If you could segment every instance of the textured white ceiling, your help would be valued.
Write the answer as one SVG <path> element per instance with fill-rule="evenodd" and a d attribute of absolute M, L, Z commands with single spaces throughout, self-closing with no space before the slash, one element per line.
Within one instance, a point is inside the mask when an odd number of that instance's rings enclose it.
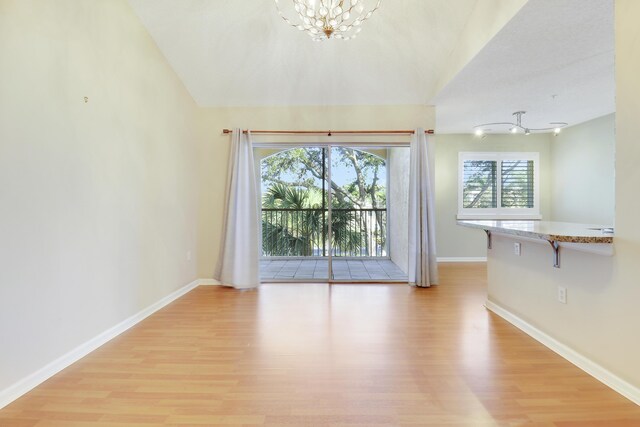
<path fill-rule="evenodd" d="M 200 106 L 320 105 L 395 104 L 424 104 L 435 95 L 437 81 L 475 5 L 478 0 L 385 0 L 381 7 L 365 24 L 358 39 L 346 41 L 336 40 L 313 42 L 308 36 L 285 24 L 278 15 L 273 0 L 130 0 L 131 5 L 195 100 Z"/>
<path fill-rule="evenodd" d="M 614 41 L 613 0 L 530 0 L 518 13 L 432 101 L 437 107 L 437 132 L 442 133 L 470 133 L 474 125 L 489 122 L 511 121 L 513 111 L 526 110 L 527 114 L 523 116 L 523 123 L 532 127 L 547 127 L 550 121 L 563 121 L 574 125 L 615 111 Z"/>

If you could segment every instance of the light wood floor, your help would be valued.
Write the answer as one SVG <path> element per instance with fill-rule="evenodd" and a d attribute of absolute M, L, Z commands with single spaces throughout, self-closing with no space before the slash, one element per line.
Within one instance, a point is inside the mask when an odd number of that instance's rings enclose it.
<path fill-rule="evenodd" d="M 485 271 L 482 265 L 443 265 L 440 287 L 416 289 L 403 285 L 265 285 L 258 291 L 241 292 L 221 287 L 199 287 L 0 411 L 0 426 L 182 425 L 357 426 L 617 426 L 640 426 L 640 408 L 614 392 L 485 309 Z"/>

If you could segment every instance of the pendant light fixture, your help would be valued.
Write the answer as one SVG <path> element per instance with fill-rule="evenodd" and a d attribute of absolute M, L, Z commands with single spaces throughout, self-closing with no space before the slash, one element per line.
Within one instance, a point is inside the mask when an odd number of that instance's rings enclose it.
<path fill-rule="evenodd" d="M 503 129 L 507 128 L 511 134 L 522 133 L 526 135 L 536 132 L 543 133 L 552 131 L 556 137 L 560 133 L 562 128 L 566 127 L 569 124 L 565 122 L 550 122 L 551 127 L 539 128 L 534 128 L 526 126 L 522 124 L 522 115 L 526 114 L 526 111 L 517 111 L 512 114 L 515 118 L 515 122 L 503 122 L 487 123 L 474 126 L 475 134 L 478 136 L 482 136 L 496 127 Z"/>
<path fill-rule="evenodd" d="M 355 38 L 361 30 L 362 23 L 371 17 L 374 12 L 380 7 L 382 0 L 274 0 L 279 14 L 286 23 L 306 33 L 316 42 L 333 38 L 347 40 Z"/>

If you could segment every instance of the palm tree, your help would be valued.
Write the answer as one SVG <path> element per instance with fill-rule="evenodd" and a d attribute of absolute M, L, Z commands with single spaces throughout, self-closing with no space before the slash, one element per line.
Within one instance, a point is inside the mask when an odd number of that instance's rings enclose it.
<path fill-rule="evenodd" d="M 332 167 L 348 172 L 339 183 L 327 176 L 328 152 L 325 148 L 315 147 L 300 147 L 277 153 L 262 160 L 261 165 L 262 185 L 271 186 L 274 193 L 265 197 L 265 209 L 269 206 L 277 210 L 263 212 L 263 218 L 268 222 L 264 231 L 271 234 L 272 242 L 264 241 L 273 245 L 280 243 L 277 252 L 285 253 L 287 248 L 293 245 L 293 238 L 299 236 L 295 229 L 285 228 L 284 223 L 288 222 L 288 215 L 313 215 L 308 210 L 303 213 L 285 212 L 279 211 L 287 205 L 305 209 L 319 209 L 317 219 L 326 224 L 327 211 L 321 197 L 322 192 L 325 188 L 332 192 L 332 242 L 333 256 L 377 256 L 378 252 L 384 253 L 386 249 L 386 188 L 383 177 L 386 173 L 385 161 L 377 155 L 353 148 L 345 147 L 333 147 Z M 312 251 L 320 249 L 325 254 L 327 230 L 316 229 L 316 239 L 310 247 Z M 297 190 L 298 194 L 285 194 L 290 189 Z M 305 194 L 314 200 L 302 201 Z M 292 231 L 291 235 L 284 235 L 285 231 Z M 290 241 L 288 245 L 279 239 Z M 297 218 L 293 218 L 294 225 L 298 222 Z M 281 185 L 277 188 L 272 187 L 277 184 Z M 266 255 L 272 251 L 265 251 Z"/>
<path fill-rule="evenodd" d="M 311 201 L 312 194 L 308 191 L 278 183 L 273 183 L 263 198 L 262 233 L 264 254 L 270 256 L 313 256 L 314 248 L 318 244 L 322 223 L 317 204 Z"/>
<path fill-rule="evenodd" d="M 263 243 L 263 253 L 268 256 L 308 256 L 321 255 L 328 232 L 326 222 L 327 209 L 322 207 L 322 194 L 318 191 L 293 187 L 280 183 L 273 183 L 263 197 L 262 231 Z M 358 254 L 362 246 L 360 229 L 352 210 L 332 211 L 332 238 L 333 246 L 341 250 L 334 249 L 334 254 Z"/>

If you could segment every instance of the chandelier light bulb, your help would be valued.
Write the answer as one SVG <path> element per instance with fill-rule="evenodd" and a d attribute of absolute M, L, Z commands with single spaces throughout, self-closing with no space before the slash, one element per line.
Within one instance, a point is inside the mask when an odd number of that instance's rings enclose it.
<path fill-rule="evenodd" d="M 556 135 L 556 136 L 561 132 L 561 128 L 558 127 L 554 129 L 554 135 Z"/>
<path fill-rule="evenodd" d="M 360 30 L 361 25 L 380 7 L 383 0 L 274 0 L 279 14 L 285 22 L 301 31 L 306 32 L 313 40 L 318 41 L 333 38 L 347 40 L 353 38 Z"/>
<path fill-rule="evenodd" d="M 529 129 L 525 129 L 525 135 L 530 135 L 530 133 L 531 133 Z"/>
<path fill-rule="evenodd" d="M 512 134 L 516 134 L 518 132 L 518 128 L 514 126 L 510 129 L 510 131 Z"/>
<path fill-rule="evenodd" d="M 478 129 L 475 131 L 475 135 L 477 136 L 481 136 L 485 133 L 484 132 L 482 129 Z"/>

